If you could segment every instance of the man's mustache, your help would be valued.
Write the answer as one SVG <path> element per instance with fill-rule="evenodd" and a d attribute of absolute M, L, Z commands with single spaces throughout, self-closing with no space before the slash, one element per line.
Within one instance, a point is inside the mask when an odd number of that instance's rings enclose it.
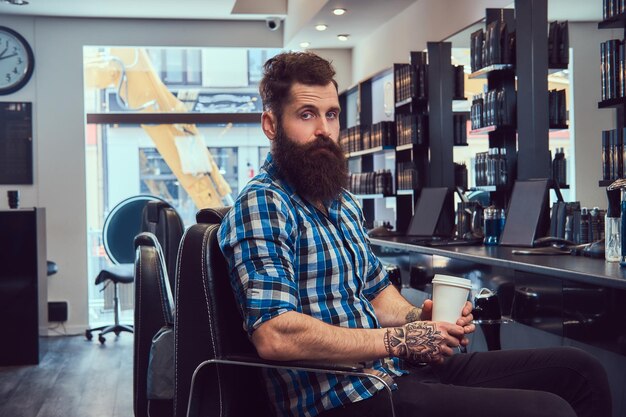
<path fill-rule="evenodd" d="M 331 138 L 327 136 L 318 135 L 313 142 L 309 143 L 307 147 L 307 151 L 311 151 L 319 149 L 324 149 L 335 150 L 337 146 Z"/>

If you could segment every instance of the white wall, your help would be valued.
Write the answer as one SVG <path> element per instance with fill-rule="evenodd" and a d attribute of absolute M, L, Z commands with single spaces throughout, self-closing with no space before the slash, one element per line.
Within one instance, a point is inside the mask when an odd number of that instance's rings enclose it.
<path fill-rule="evenodd" d="M 331 62 L 336 72 L 335 80 L 337 81 L 338 89 L 340 92 L 348 88 L 352 85 L 352 49 L 311 49 L 310 51 L 315 53 L 328 60 Z"/>
<path fill-rule="evenodd" d="M 87 276 L 86 201 L 85 182 L 85 123 L 83 103 L 83 45 L 164 46 L 215 46 L 282 47 L 282 31 L 269 32 L 262 21 L 247 22 L 86 19 L 77 19 L 0 16 L 0 24 L 17 30 L 29 41 L 34 50 L 36 63 L 34 76 L 25 88 L 14 94 L 1 97 L 3 101 L 33 101 L 35 186 L 0 186 L 0 195 L 6 195 L 6 189 L 19 189 L 22 194 L 22 206 L 46 207 L 48 258 L 57 261 L 59 273 L 49 278 L 48 297 L 51 301 L 65 300 L 69 302 L 70 314 L 66 327 L 70 333 L 84 331 L 88 324 L 87 289 L 95 277 Z M 7 206 L 6 198 L 0 198 L 0 209 Z"/>

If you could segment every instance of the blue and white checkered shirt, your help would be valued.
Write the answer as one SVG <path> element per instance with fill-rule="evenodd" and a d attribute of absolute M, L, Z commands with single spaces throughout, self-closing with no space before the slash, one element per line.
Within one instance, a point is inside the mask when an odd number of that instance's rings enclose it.
<path fill-rule="evenodd" d="M 350 193 L 345 192 L 328 206 L 328 217 L 294 192 L 278 175 L 270 154 L 259 174 L 244 188 L 219 230 L 220 246 L 228 261 L 232 284 L 244 317 L 244 327 L 250 336 L 263 323 L 285 312 L 293 311 L 309 315 L 332 325 L 353 328 L 377 328 L 381 326 L 370 303 L 390 282 L 378 258 L 372 253 L 363 223 L 362 209 Z M 273 398 L 276 412 L 285 416 L 313 416 L 343 404 L 368 398 L 384 387 L 370 379 L 291 371 L 273 370 L 266 373 L 269 395 Z M 404 374 L 396 358 L 365 363 L 366 368 L 372 368 L 392 376 Z"/>

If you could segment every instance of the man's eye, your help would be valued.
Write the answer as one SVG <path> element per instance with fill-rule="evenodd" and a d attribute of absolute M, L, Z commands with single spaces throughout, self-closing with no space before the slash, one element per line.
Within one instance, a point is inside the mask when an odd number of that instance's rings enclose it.
<path fill-rule="evenodd" d="M 301 114 L 301 118 L 305 120 L 308 120 L 313 118 L 313 114 L 309 112 L 308 112 Z"/>
<path fill-rule="evenodd" d="M 326 115 L 327 118 L 330 119 L 336 119 L 338 115 L 337 116 L 337 112 L 333 111 L 332 112 L 328 112 Z"/>

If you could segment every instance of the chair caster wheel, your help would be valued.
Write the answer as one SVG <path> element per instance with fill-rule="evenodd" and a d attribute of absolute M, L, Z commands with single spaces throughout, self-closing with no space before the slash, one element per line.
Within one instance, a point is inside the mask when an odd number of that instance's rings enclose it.
<path fill-rule="evenodd" d="M 92 331 L 86 330 L 85 332 L 85 336 L 88 341 L 91 341 L 93 337 L 93 336 L 91 332 Z"/>
<path fill-rule="evenodd" d="M 101 335 L 100 336 L 99 334 L 98 339 L 101 344 L 104 344 L 106 341 L 105 337 Z"/>
<path fill-rule="evenodd" d="M 114 333 L 116 336 L 120 336 L 118 335 L 122 332 L 119 330 L 115 330 Z"/>

